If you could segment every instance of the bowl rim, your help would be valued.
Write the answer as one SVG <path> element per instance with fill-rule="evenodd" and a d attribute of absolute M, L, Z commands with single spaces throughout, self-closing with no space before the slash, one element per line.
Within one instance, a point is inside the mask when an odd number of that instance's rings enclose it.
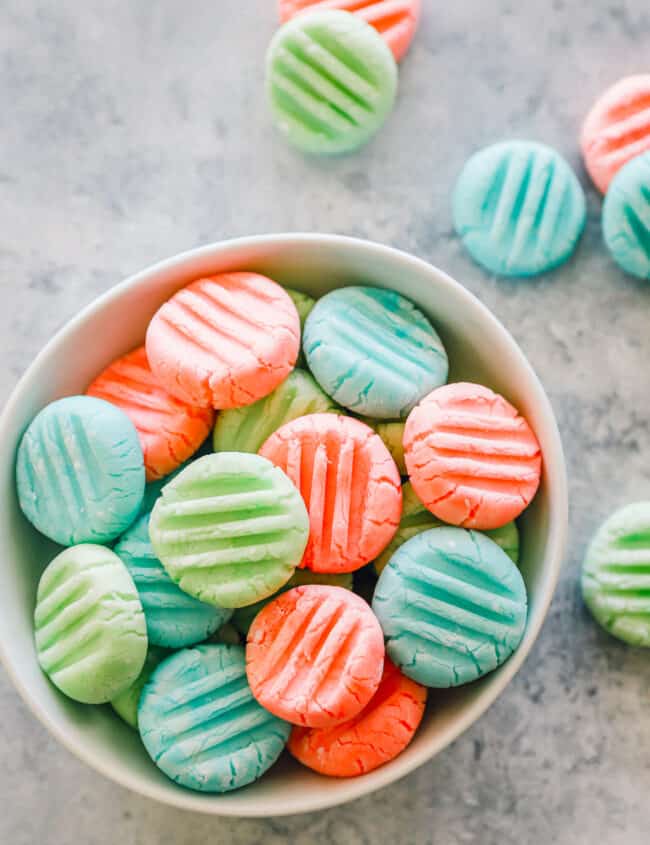
<path fill-rule="evenodd" d="M 521 348 L 498 318 L 468 289 L 434 265 L 403 250 L 373 241 L 345 235 L 303 232 L 283 232 L 225 239 L 191 249 L 158 261 L 131 275 L 91 301 L 58 330 L 35 357 L 12 390 L 0 417 L 0 443 L 8 427 L 20 398 L 43 360 L 80 325 L 130 290 L 152 277 L 178 269 L 197 259 L 237 252 L 248 248 L 280 246 L 286 247 L 297 243 L 316 247 L 341 246 L 392 258 L 437 278 L 438 283 L 450 287 L 501 334 L 513 353 L 519 357 L 548 426 L 548 432 L 552 440 L 554 495 L 549 498 L 548 536 L 545 555 L 545 582 L 537 599 L 539 611 L 518 649 L 501 668 L 499 674 L 479 692 L 460 718 L 417 753 L 400 764 L 400 757 L 362 777 L 347 779 L 347 793 L 332 798 L 325 789 L 319 798 L 304 799 L 298 808 L 290 795 L 282 803 L 276 800 L 271 813 L 264 802 L 245 807 L 237 802 L 229 802 L 227 794 L 218 796 L 218 803 L 206 800 L 206 796 L 179 789 L 171 795 L 136 775 L 117 773 L 99 752 L 75 743 L 47 713 L 29 691 L 13 668 L 6 646 L 0 640 L 0 661 L 24 702 L 45 728 L 69 751 L 80 760 L 115 783 L 145 797 L 176 808 L 220 816 L 247 818 L 287 816 L 322 810 L 347 803 L 395 782 L 430 760 L 468 729 L 497 699 L 521 667 L 538 637 L 554 594 L 565 555 L 568 532 L 568 486 L 563 447 L 554 412 L 542 384 Z"/>

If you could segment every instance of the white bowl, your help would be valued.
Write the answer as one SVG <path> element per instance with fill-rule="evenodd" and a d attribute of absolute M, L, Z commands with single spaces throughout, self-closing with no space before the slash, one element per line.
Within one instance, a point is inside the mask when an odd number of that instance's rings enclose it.
<path fill-rule="evenodd" d="M 537 637 L 551 601 L 565 550 L 568 511 L 566 478 L 562 447 L 553 412 L 543 389 L 519 347 L 497 319 L 465 288 L 431 265 L 398 250 L 341 236 L 287 234 L 253 237 L 224 242 L 187 252 L 153 266 L 110 290 L 68 323 L 50 342 L 31 365 L 13 393 L 0 420 L 0 482 L 4 505 L 0 518 L 0 654 L 12 680 L 32 711 L 62 744 L 95 769 L 128 788 L 172 806 L 216 814 L 253 817 L 298 813 L 330 807 L 363 795 L 397 780 L 434 756 L 472 724 L 499 695 L 521 665 Z M 368 284 L 396 289 L 417 303 L 429 315 L 444 341 L 451 363 L 450 379 L 482 382 L 505 395 L 532 424 L 543 450 L 543 479 L 537 496 L 521 520 L 522 540 L 521 568 L 529 594 L 529 616 L 524 638 L 516 654 L 499 669 L 474 684 L 449 691 L 431 691 L 428 710 L 414 741 L 396 760 L 362 777 L 342 780 L 324 778 L 285 758 L 257 783 L 231 794 L 211 795 L 192 792 L 172 783 L 154 766 L 134 732 L 117 718 L 110 708 L 80 705 L 59 694 L 38 668 L 33 644 L 32 617 L 38 576 L 57 549 L 30 526 L 19 512 L 14 487 L 14 460 L 19 437 L 37 411 L 55 398 L 80 392 L 112 360 L 143 342 L 146 325 L 160 304 L 177 289 L 199 276 L 235 269 L 261 271 L 281 283 L 317 296 L 337 286 Z"/>

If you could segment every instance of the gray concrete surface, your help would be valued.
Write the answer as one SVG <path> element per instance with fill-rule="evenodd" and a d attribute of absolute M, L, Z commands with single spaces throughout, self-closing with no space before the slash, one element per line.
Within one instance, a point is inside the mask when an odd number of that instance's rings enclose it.
<path fill-rule="evenodd" d="M 0 0 L 0 287 L 3 305 L 0 309 L 0 397 L 6 398 L 17 378 L 53 331 L 98 293 L 153 260 L 202 243 L 234 235 L 283 230 L 335 231 L 397 245 L 442 266 L 484 300 L 515 334 L 549 391 L 562 428 L 570 472 L 572 504 L 570 553 L 548 621 L 522 672 L 488 714 L 442 755 L 397 785 L 343 808 L 303 817 L 262 821 L 221 820 L 172 811 L 126 792 L 86 768 L 55 743 L 27 711 L 2 672 L 0 681 L 0 842 L 15 845 L 118 842 L 122 845 L 193 845 L 197 843 L 362 845 L 380 843 L 432 845 L 548 843 L 638 845 L 650 841 L 650 658 L 609 639 L 595 628 L 581 606 L 576 580 L 585 541 L 614 506 L 650 495 L 650 286 L 625 278 L 607 258 L 599 228 L 600 199 L 587 184 L 575 142 L 581 118 L 600 89 L 623 74 L 649 70 L 650 8 L 645 0 L 517 3 L 506 0 L 423 1 L 426 10 L 417 42 L 402 69 L 398 107 L 379 137 L 359 154 L 331 161 L 307 161 L 289 150 L 270 128 L 262 87 L 264 49 L 275 27 L 275 0 L 159 0 L 153 4 L 128 0 Z M 588 192 L 589 220 L 575 259 L 558 272 L 534 281 L 496 281 L 471 263 L 451 231 L 449 193 L 464 158 L 481 145 L 512 135 L 537 139 L 555 145 L 578 170 Z"/>

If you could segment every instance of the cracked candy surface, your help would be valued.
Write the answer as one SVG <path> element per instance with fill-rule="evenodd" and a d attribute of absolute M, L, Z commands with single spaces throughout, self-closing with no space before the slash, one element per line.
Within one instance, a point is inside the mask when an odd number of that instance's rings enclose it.
<path fill-rule="evenodd" d="M 266 440 L 279 428 L 286 423 L 303 415 L 337 410 L 336 404 L 326 395 L 308 372 L 300 369 L 294 369 L 289 375 L 271 394 L 244 408 L 226 410 L 219 415 L 214 431 L 213 443 L 215 451 L 228 451 L 257 452 Z"/>
<path fill-rule="evenodd" d="M 568 163 L 551 147 L 528 141 L 507 141 L 487 147 L 474 154 L 466 163 L 457 181 L 453 194 L 453 210 L 454 226 L 464 245 L 474 260 L 493 273 L 505 276 L 529 276 L 550 270 L 568 259 L 582 234 L 586 219 L 586 204 L 582 187 Z"/>
<path fill-rule="evenodd" d="M 107 401 L 124 411 L 136 428 L 143 451 L 147 481 L 152 481 L 168 475 L 193 455 L 209 435 L 214 421 L 213 409 L 196 407 L 171 395 L 156 379 L 150 368 L 144 347 L 140 347 L 110 364 L 87 388 L 86 394 Z"/>
<path fill-rule="evenodd" d="M 168 654 L 166 650 L 157 647 L 150 644 L 143 668 L 134 682 L 110 701 L 111 706 L 120 717 L 124 721 L 133 728 L 137 730 L 138 723 L 137 712 L 140 696 L 143 688 L 153 671 Z"/>
<path fill-rule="evenodd" d="M 145 476 L 142 451 L 134 425 L 121 410 L 102 400 L 84 396 L 74 396 L 55 401 L 39 412 L 26 431 L 18 449 L 16 475 L 20 507 L 27 518 L 39 531 L 61 545 L 71 545 L 87 542 L 105 543 L 113 540 L 128 528 L 137 514 L 143 499 Z"/>
<path fill-rule="evenodd" d="M 354 571 L 370 561 L 388 544 L 398 526 L 401 508 L 401 485 L 397 467 L 379 436 L 366 425 L 353 418 L 331 414 L 314 414 L 301 417 L 283 426 L 271 436 L 259 452 L 283 470 L 300 491 L 309 512 L 310 536 L 301 565 L 316 572 L 333 573 Z"/>
<path fill-rule="evenodd" d="M 154 645 L 169 648 L 181 648 L 204 640 L 228 620 L 232 614 L 231 610 L 204 603 L 181 590 L 168 575 L 152 548 L 149 536 L 150 515 L 144 515 L 123 535 L 115 546 L 114 551 L 126 566 L 134 581 L 145 615 L 149 642 Z"/>
<path fill-rule="evenodd" d="M 235 610 L 232 619 L 233 625 L 243 636 L 247 635 L 253 621 L 259 612 L 271 601 L 281 593 L 298 586 L 309 584 L 316 584 L 328 586 L 336 586 L 352 590 L 354 585 L 352 573 L 331 574 L 327 573 L 318 573 L 305 569 L 297 569 L 286 584 L 276 593 L 270 597 L 254 604 Z"/>
<path fill-rule="evenodd" d="M 299 15 L 281 26 L 270 43 L 266 57 L 266 86 L 268 99 L 275 125 L 289 143 L 306 153 L 328 155 L 348 152 L 366 143 L 381 126 L 392 110 L 397 89 L 397 66 L 389 48 L 378 33 L 361 18 L 337 10 L 325 9 Z"/>
<path fill-rule="evenodd" d="M 598 623 L 614 636 L 633 645 L 650 647 L 650 500 L 630 504 L 614 512 L 599 528 L 587 550 L 583 563 L 581 584 L 584 601 Z"/>
<path fill-rule="evenodd" d="M 205 644 L 177 652 L 160 664 L 144 687 L 138 710 L 138 726 L 145 748 L 158 767 L 175 782 L 193 790 L 222 793 L 242 787 L 255 781 L 275 763 L 287 742 L 290 726 L 260 706 L 253 696 L 247 681 L 244 648 L 236 645 Z"/>
<path fill-rule="evenodd" d="M 293 302 L 284 289 L 265 276 L 246 272 L 233 272 L 200 279 L 177 291 L 155 314 L 147 330 L 146 351 L 151 368 L 158 381 L 173 395 L 192 405 L 222 409 L 248 405 L 268 394 L 290 373 L 297 359 L 300 341 L 299 317 Z"/>
<path fill-rule="evenodd" d="M 352 777 L 364 774 L 390 761 L 403 751 L 415 734 L 424 713 L 427 695 L 426 688 L 403 675 L 387 657 L 381 681 L 375 694 L 363 710 L 354 718 L 330 728 L 307 728 L 295 726 L 292 730 L 287 747 L 291 754 L 304 765 L 322 774 L 337 777 Z"/>
<path fill-rule="evenodd" d="M 469 528 L 486 529 L 498 528 L 516 518 L 531 502 L 539 486 L 542 459 L 539 444 L 530 426 L 510 403 L 487 387 L 468 383 L 456 383 L 442 387 L 428 395 L 408 417 L 404 437 L 405 460 L 413 488 L 417 496 L 434 515 L 444 522 Z"/>
<path fill-rule="evenodd" d="M 405 482 L 402 487 L 403 499 L 402 514 L 397 532 L 384 551 L 373 561 L 376 574 L 380 575 L 394 553 L 400 546 L 412 537 L 428 529 L 438 527 L 444 527 L 446 524 L 437 519 L 424 505 L 415 492 L 410 482 Z M 483 532 L 506 552 L 515 564 L 519 562 L 519 532 L 516 522 L 512 521 L 503 526 Z"/>
<path fill-rule="evenodd" d="M 423 396 L 446 382 L 448 374 L 448 359 L 440 339 L 428 319 L 411 301 L 394 291 L 371 287 L 351 286 L 332 291 L 319 300 L 307 319 L 303 336 L 303 348 L 311 371 L 325 392 L 341 405 L 360 415 L 390 420 L 404 418 Z"/>
<path fill-rule="evenodd" d="M 302 558 L 309 534 L 309 519 L 300 494 L 284 473 L 263 457 L 248 453 L 222 452 L 202 457 L 193 462 L 165 486 L 152 511 L 149 529 L 151 542 L 155 553 L 174 582 L 184 591 L 204 602 L 227 608 L 242 607 L 272 595 L 289 579 Z"/>
<path fill-rule="evenodd" d="M 616 175 L 609 186 L 603 205 L 602 218 L 603 233 L 607 247 L 612 257 L 623 270 L 640 278 L 650 280 L 650 150 L 627 163 Z"/>
<path fill-rule="evenodd" d="M 606 193 L 614 176 L 628 161 L 650 150 L 650 74 L 640 74 L 623 78 L 606 90 L 592 107 L 584 122 L 581 135 L 581 144 L 585 165 L 594 183 L 602 193 Z"/>
<path fill-rule="evenodd" d="M 384 643 L 380 625 L 367 604 L 358 596 L 344 588 L 318 585 L 305 585 L 288 591 L 272 601 L 257 615 L 249 631 L 246 650 L 247 673 L 253 694 L 263 706 L 280 717 L 294 724 L 311 727 L 327 727 L 356 716 L 371 699 L 381 680 L 384 657 Z"/>
<path fill-rule="evenodd" d="M 279 10 L 281 22 L 286 22 L 298 14 L 327 9 L 335 9 L 352 13 L 371 25 L 378 31 L 393 53 L 395 60 L 399 62 L 408 50 L 418 25 L 421 11 L 421 0 L 279 0 Z"/>
<path fill-rule="evenodd" d="M 64 694 L 77 701 L 96 704 L 108 702 L 136 680 L 144 664 L 148 646 L 144 613 L 133 581 L 122 561 L 108 548 L 93 544 L 81 544 L 65 550 L 52 560 L 43 573 L 39 582 L 34 617 L 36 650 L 39 664 L 50 679 Z"/>
<path fill-rule="evenodd" d="M 372 604 L 386 638 L 387 654 L 408 677 L 429 687 L 451 687 L 471 682 L 493 670 L 507 659 L 519 645 L 524 632 L 527 613 L 526 589 L 519 570 L 502 549 L 481 533 L 452 527 L 440 527 L 418 534 L 399 548 L 383 571 L 378 581 Z"/>

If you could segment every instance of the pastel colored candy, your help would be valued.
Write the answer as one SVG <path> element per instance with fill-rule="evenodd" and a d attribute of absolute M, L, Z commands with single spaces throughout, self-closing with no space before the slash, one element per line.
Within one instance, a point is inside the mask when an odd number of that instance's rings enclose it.
<path fill-rule="evenodd" d="M 465 247 L 475 261 L 493 273 L 505 276 L 532 276 L 552 269 L 567 260 L 575 248 L 585 225 L 586 207 L 584 193 L 571 167 L 556 151 L 544 145 L 527 141 L 506 141 L 480 150 L 467 161 L 458 179 L 453 194 L 453 210 L 454 226 Z"/>
<path fill-rule="evenodd" d="M 650 151 L 629 161 L 616 175 L 610 185 L 604 200 L 602 216 L 603 233 L 607 247 L 616 263 L 625 271 L 640 278 L 650 280 Z"/>
<path fill-rule="evenodd" d="M 280 593 L 298 586 L 309 584 L 316 584 L 341 587 L 347 589 L 353 589 L 353 577 L 351 573 L 332 574 L 311 572 L 305 569 L 297 569 L 287 583 L 277 593 L 270 597 L 254 604 L 235 610 L 232 619 L 233 625 L 242 635 L 246 636 L 254 619 L 261 610 Z"/>
<path fill-rule="evenodd" d="M 420 683 L 433 687 L 451 687 L 471 682 L 500 666 L 517 648 L 523 635 L 527 613 L 526 591 L 520 572 L 510 558 L 492 541 L 481 533 L 452 527 L 441 527 L 422 532 L 405 543 L 397 550 L 379 578 L 372 605 L 385 635 L 387 654 L 407 676 Z"/>
<path fill-rule="evenodd" d="M 133 683 L 143 668 L 147 652 L 147 639 L 145 618 L 135 585 L 123 563 L 109 548 L 93 544 L 82 544 L 66 549 L 53 559 L 42 574 L 38 585 L 34 617 L 37 658 L 41 667 L 58 689 L 76 701 L 95 704 L 108 702 Z"/>
<path fill-rule="evenodd" d="M 260 704 L 275 715 L 292 723 L 310 727 L 327 727 L 352 718 L 361 712 L 377 690 L 382 676 L 384 657 L 384 642 L 380 626 L 367 604 L 352 592 L 339 587 L 315 585 L 305 585 L 285 592 L 267 605 L 254 620 L 248 635 L 246 650 L 247 673 L 253 694 Z"/>
<path fill-rule="evenodd" d="M 163 661 L 153 673 L 142 692 L 138 712 L 138 724 L 143 744 L 154 762 L 167 776 L 180 785 L 197 791 L 223 793 L 253 783 L 276 762 L 287 741 L 290 726 L 262 708 L 254 699 L 247 681 L 244 650 L 240 645 L 206 644 L 177 652 Z"/>
<path fill-rule="evenodd" d="M 401 475 L 403 476 L 407 474 L 404 457 L 403 436 L 405 425 L 405 421 L 389 421 L 365 420 L 366 423 L 372 427 L 381 438 L 388 449 L 396 464 Z"/>
<path fill-rule="evenodd" d="M 280 20 L 284 22 L 301 13 L 312 13 L 317 10 L 336 9 L 353 13 L 371 25 L 378 31 L 393 53 L 395 60 L 399 62 L 407 52 L 417 28 L 421 11 L 421 0 L 311 0 L 279 0 Z"/>
<path fill-rule="evenodd" d="M 74 396 L 55 401 L 38 413 L 23 436 L 18 450 L 16 474 L 19 503 L 24 515 L 40 532 L 61 545 L 71 545 L 87 542 L 107 543 L 113 540 L 129 526 L 139 511 L 144 492 L 145 474 L 142 451 L 135 428 L 124 412 L 102 400 L 84 396 Z"/>
<path fill-rule="evenodd" d="M 393 538 L 385 549 L 375 560 L 373 566 L 379 576 L 390 560 L 395 551 L 409 539 L 424 531 L 434 527 L 439 527 L 444 524 L 434 516 L 423 504 L 416 494 L 410 482 L 405 482 L 402 487 L 402 512 L 398 529 Z"/>
<path fill-rule="evenodd" d="M 412 537 L 431 528 L 445 526 L 424 505 L 416 494 L 410 482 L 405 482 L 402 487 L 403 501 L 402 514 L 397 532 L 386 548 L 373 563 L 376 572 L 379 576 L 394 553 L 400 546 Z M 518 563 L 519 555 L 519 532 L 515 521 L 511 521 L 503 526 L 483 532 L 506 552 L 514 563 Z"/>
<path fill-rule="evenodd" d="M 170 653 L 165 650 L 150 645 L 143 668 L 134 682 L 128 687 L 111 700 L 110 704 L 123 721 L 136 730 L 138 726 L 137 713 L 139 700 L 142 690 L 155 668 Z"/>
<path fill-rule="evenodd" d="M 300 495 L 287 476 L 264 458 L 254 454 L 223 452 L 202 457 L 188 466 L 165 487 L 152 512 L 149 533 L 154 551 L 170 576 L 185 592 L 204 602 L 226 608 L 240 607 L 253 603 L 273 594 L 289 579 L 300 562 L 308 539 L 309 519 Z"/>
<path fill-rule="evenodd" d="M 582 568 L 582 592 L 585 603 L 598 623 L 614 637 L 636 646 L 650 647 L 650 501 L 643 501 L 628 505 L 616 511 L 601 525 L 587 549 Z"/>
<path fill-rule="evenodd" d="M 396 292 L 379 288 L 352 286 L 332 291 L 318 301 L 307 319 L 303 336 L 303 347 L 309 367 L 322 388 L 338 403 L 359 414 L 380 419 L 393 419 L 405 417 L 418 401 L 430 391 L 446 382 L 448 373 L 448 360 L 440 339 L 428 319 L 412 302 Z"/>
<path fill-rule="evenodd" d="M 352 719 L 330 728 L 309 728 L 294 726 L 287 747 L 291 754 L 302 764 L 319 773 L 335 777 L 352 777 L 361 775 L 373 770 L 395 758 L 407 747 L 416 732 L 424 713 L 427 695 L 426 688 L 403 675 L 390 660 L 385 659 L 382 679 L 376 693 L 361 713 Z"/>
<path fill-rule="evenodd" d="M 214 412 L 209 408 L 197 408 L 173 396 L 159 384 L 151 371 L 143 346 L 111 363 L 92 383 L 85 392 L 89 395 L 110 402 L 125 412 L 134 425 L 139 436 L 143 452 L 147 480 L 151 481 L 168 475 L 194 454 L 208 436 L 214 421 Z"/>
<path fill-rule="evenodd" d="M 310 536 L 301 565 L 316 572 L 333 573 L 352 572 L 375 558 L 390 541 L 398 525 L 401 507 L 401 489 L 399 473 L 380 437 L 358 420 L 333 414 L 311 414 L 294 420 L 278 429 L 261 448 L 259 453 L 285 472 L 301 493 L 309 512 Z"/>
<path fill-rule="evenodd" d="M 332 155 L 351 151 L 366 143 L 381 127 L 392 110 L 397 90 L 397 67 L 391 51 L 378 33 L 359 17 L 340 11 L 325 10 L 295 17 L 277 31 L 268 48 L 266 60 L 266 88 L 273 119 L 277 128 L 289 143 L 306 153 Z"/>
<path fill-rule="evenodd" d="M 287 292 L 268 277 L 248 272 L 233 272 L 200 279 L 180 290 L 161 306 L 148 327 L 146 338 L 146 353 L 153 373 L 160 383 L 173 395 L 190 404 L 221 409 L 248 405 L 271 392 L 292 370 L 299 352 L 300 330 L 298 314 Z"/>
<path fill-rule="evenodd" d="M 514 520 L 502 526 L 493 529 L 485 530 L 480 533 L 484 534 L 501 548 L 515 564 L 519 564 L 520 547 L 519 532 L 517 524 Z"/>
<path fill-rule="evenodd" d="M 214 432 L 213 443 L 215 451 L 257 452 L 266 440 L 282 425 L 303 415 L 336 410 L 336 405 L 322 390 L 309 373 L 296 368 L 270 395 L 244 408 L 227 410 L 220 414 Z"/>
<path fill-rule="evenodd" d="M 313 308 L 316 302 L 314 298 L 304 292 L 288 288 L 284 288 L 291 299 L 298 313 L 301 329 L 304 325 L 306 319 Z"/>
<path fill-rule="evenodd" d="M 417 496 L 433 514 L 444 522 L 469 528 L 486 529 L 498 528 L 516 518 L 531 502 L 539 486 L 541 471 L 541 449 L 533 431 L 516 409 L 502 397 L 484 386 L 467 383 L 456 383 L 442 387 L 428 395 L 407 418 L 404 437 L 405 458 L 410 480 Z"/>
<path fill-rule="evenodd" d="M 606 192 L 613 177 L 627 162 L 637 156 L 650 151 L 650 73 L 623 78 L 606 90 L 596 102 L 585 119 L 581 135 L 581 145 L 586 167 L 594 183 L 602 193 Z"/>
<path fill-rule="evenodd" d="M 113 549 L 126 566 L 134 581 L 145 613 L 149 643 L 167 648 L 181 648 L 204 640 L 230 618 L 232 611 L 202 602 L 182 591 L 171 579 L 154 553 L 149 536 L 150 515 L 143 515 L 121 538 Z"/>

